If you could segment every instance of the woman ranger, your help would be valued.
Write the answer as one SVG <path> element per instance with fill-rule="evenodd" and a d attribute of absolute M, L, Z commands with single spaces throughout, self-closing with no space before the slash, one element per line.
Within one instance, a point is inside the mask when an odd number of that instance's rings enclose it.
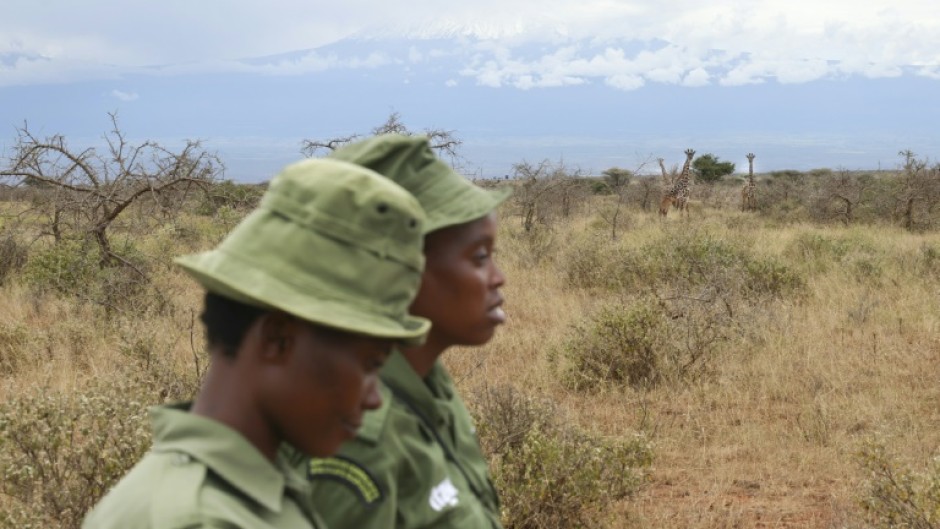
<path fill-rule="evenodd" d="M 424 345 L 395 349 L 380 374 L 385 404 L 367 415 L 358 436 L 343 446 L 336 457 L 305 462 L 313 488 L 312 501 L 331 529 L 452 527 L 501 528 L 498 496 L 491 482 L 468 411 L 439 358 L 450 346 L 484 345 L 505 320 L 500 289 L 506 280 L 493 259 L 497 227 L 495 209 L 508 195 L 507 191 L 486 191 L 467 181 L 435 156 L 426 139 L 385 134 L 335 151 L 330 158 L 351 162 L 372 169 L 396 182 L 416 196 L 428 217 L 425 239 L 426 269 L 410 313 L 430 319 L 433 325 Z"/>
<path fill-rule="evenodd" d="M 309 507 L 309 482 L 277 454 L 283 441 L 312 456 L 330 457 L 344 441 L 354 438 L 364 411 L 381 406 L 377 374 L 394 342 L 419 340 L 427 331 L 428 321 L 406 314 L 419 285 L 423 263 L 421 250 L 424 216 L 417 202 L 405 190 L 367 169 L 337 160 L 309 160 L 291 166 L 273 180 L 260 205 L 215 250 L 176 261 L 208 291 L 202 319 L 207 327 L 211 364 L 194 403 L 153 409 L 154 444 L 150 452 L 116 485 L 85 519 L 84 528 L 197 528 L 201 527 L 302 528 L 320 525 Z"/>

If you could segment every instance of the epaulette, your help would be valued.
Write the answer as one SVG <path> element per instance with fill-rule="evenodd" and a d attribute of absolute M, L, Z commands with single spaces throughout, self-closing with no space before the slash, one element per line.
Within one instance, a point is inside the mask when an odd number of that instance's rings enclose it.
<path fill-rule="evenodd" d="M 376 505 L 384 499 L 384 492 L 372 472 L 355 459 L 342 455 L 326 458 L 310 458 L 308 462 L 307 477 L 313 482 L 317 480 L 327 480 L 341 483 L 349 488 L 367 508 Z M 384 383 L 380 383 L 379 390 L 382 400 L 380 408 L 365 413 L 362 425 L 357 433 L 356 441 L 367 445 L 366 450 L 372 450 L 380 441 L 387 423 L 392 403 L 393 395 Z M 356 450 L 354 446 L 346 449 Z"/>
<path fill-rule="evenodd" d="M 184 529 L 202 526 L 203 519 L 199 510 L 199 490 L 203 486 L 206 475 L 206 466 L 182 452 L 167 452 L 156 455 L 158 457 L 168 458 L 168 463 L 155 487 L 150 515 L 153 529 Z"/>
<path fill-rule="evenodd" d="M 351 490 L 363 504 L 367 508 L 373 507 L 382 501 L 385 497 L 383 489 L 379 484 L 374 475 L 363 465 L 351 459 L 341 456 L 336 456 L 327 458 L 312 458 L 309 462 L 308 476 L 311 481 L 322 480 L 334 481 L 343 484 Z"/>

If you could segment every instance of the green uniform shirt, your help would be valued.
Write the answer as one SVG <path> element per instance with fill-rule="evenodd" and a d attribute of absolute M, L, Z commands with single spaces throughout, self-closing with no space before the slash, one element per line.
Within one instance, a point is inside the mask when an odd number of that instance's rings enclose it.
<path fill-rule="evenodd" d="M 311 490 L 307 481 L 284 463 L 273 464 L 239 433 L 216 421 L 187 412 L 185 407 L 155 407 L 150 411 L 155 436 L 152 449 L 99 503 L 87 516 L 83 524 L 83 529 L 112 528 L 162 529 L 214 527 L 219 528 L 324 528 L 324 524 L 316 524 L 312 513 L 303 508 Z"/>
<path fill-rule="evenodd" d="M 312 459 L 304 462 L 313 487 L 312 501 L 316 511 L 332 529 L 411 528 L 435 527 L 497 529 L 501 527 L 497 494 L 489 478 L 488 465 L 482 454 L 469 413 L 455 390 L 452 379 L 438 361 L 423 381 L 400 353 L 394 352 L 381 371 L 383 404 L 380 409 L 367 413 L 357 438 L 343 445 L 338 456 L 327 459 Z"/>

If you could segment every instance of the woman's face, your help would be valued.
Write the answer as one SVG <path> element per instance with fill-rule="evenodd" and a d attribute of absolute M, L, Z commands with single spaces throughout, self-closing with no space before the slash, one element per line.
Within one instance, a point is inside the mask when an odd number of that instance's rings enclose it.
<path fill-rule="evenodd" d="M 429 318 L 433 322 L 428 341 L 444 347 L 455 345 L 479 345 L 491 340 L 497 326 L 504 323 L 506 316 L 502 308 L 503 299 L 500 290 L 506 280 L 493 258 L 497 227 L 495 212 L 484 217 L 464 224 L 444 228 L 428 234 L 425 239 L 426 267 L 418 294 L 411 307 L 412 314 Z"/>
<path fill-rule="evenodd" d="M 392 341 L 325 329 L 298 322 L 299 326 L 289 339 L 290 355 L 271 393 L 276 395 L 278 426 L 284 439 L 301 450 L 315 457 L 327 457 L 334 454 L 342 443 L 355 437 L 365 411 L 378 408 L 382 403 L 378 390 L 378 373 L 392 347 Z"/>

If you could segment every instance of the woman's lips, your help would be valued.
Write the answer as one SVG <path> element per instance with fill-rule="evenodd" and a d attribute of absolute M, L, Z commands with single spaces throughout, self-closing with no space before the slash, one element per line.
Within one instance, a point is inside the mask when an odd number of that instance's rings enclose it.
<path fill-rule="evenodd" d="M 502 300 L 499 303 L 490 308 L 487 314 L 489 318 L 497 324 L 501 324 L 505 322 L 506 318 L 506 314 L 502 307 Z"/>

